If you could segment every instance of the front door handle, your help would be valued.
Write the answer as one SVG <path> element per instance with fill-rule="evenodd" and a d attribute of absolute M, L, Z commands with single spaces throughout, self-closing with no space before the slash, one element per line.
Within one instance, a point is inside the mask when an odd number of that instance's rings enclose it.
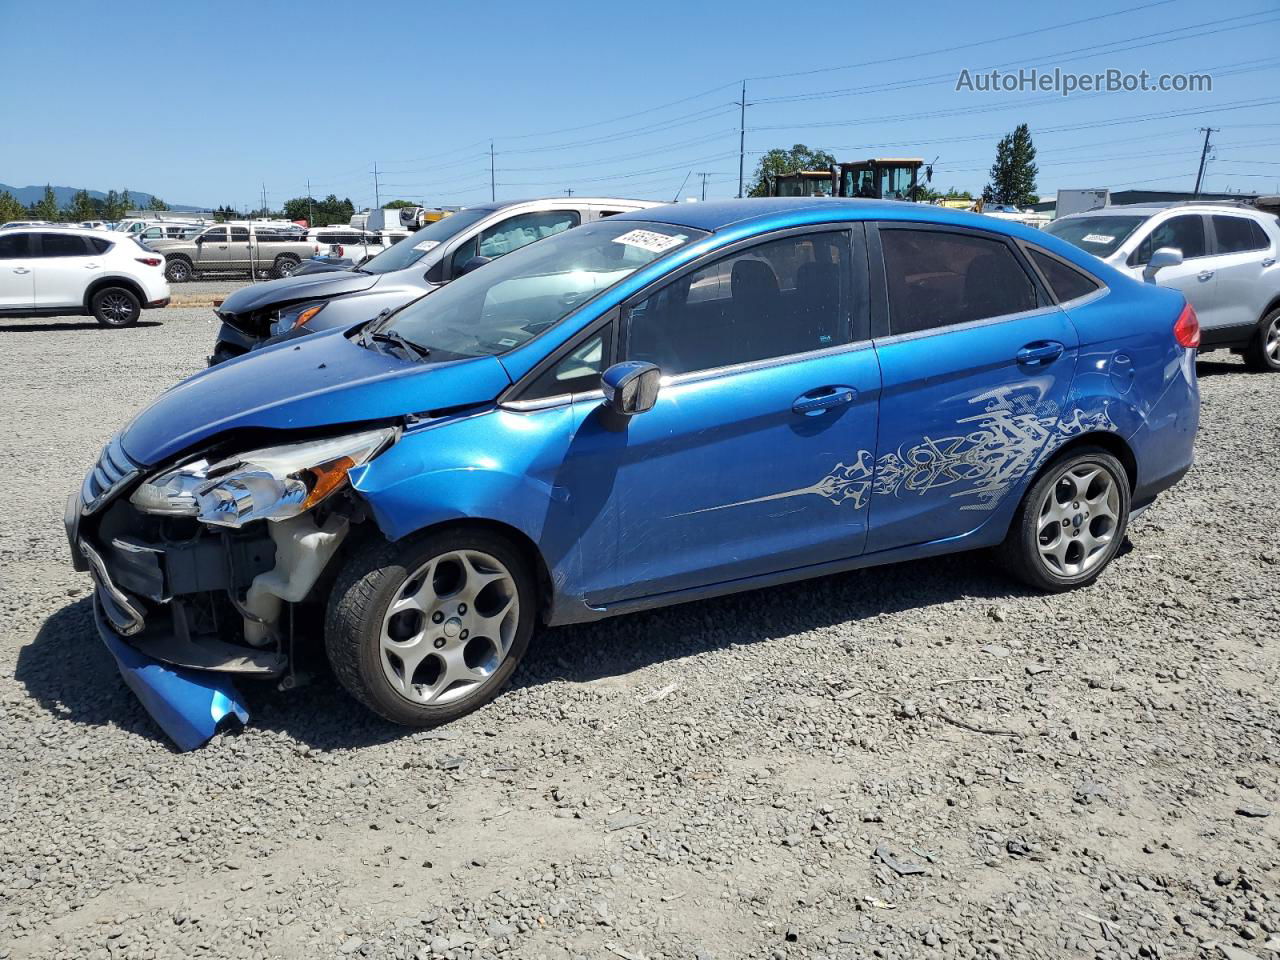
<path fill-rule="evenodd" d="M 1202 271 L 1197 275 L 1197 279 L 1201 282 L 1206 282 L 1214 277 L 1214 271 Z"/>
<path fill-rule="evenodd" d="M 852 403 L 857 398 L 857 392 L 853 387 L 836 385 L 820 388 L 803 394 L 794 401 L 792 410 L 796 413 L 808 416 L 818 415 L 829 409 L 845 406 Z"/>
<path fill-rule="evenodd" d="M 1050 364 L 1061 356 L 1065 348 L 1062 343 L 1054 341 L 1038 341 L 1025 345 L 1016 353 L 1017 363 L 1030 366 Z"/>
<path fill-rule="evenodd" d="M 1273 266 L 1276 262 L 1276 258 L 1272 257 L 1268 257 L 1261 262 L 1261 267 L 1267 268 Z"/>
<path fill-rule="evenodd" d="M 25 275 L 31 272 L 29 268 L 21 267 L 17 267 L 13 269 L 14 274 Z"/>

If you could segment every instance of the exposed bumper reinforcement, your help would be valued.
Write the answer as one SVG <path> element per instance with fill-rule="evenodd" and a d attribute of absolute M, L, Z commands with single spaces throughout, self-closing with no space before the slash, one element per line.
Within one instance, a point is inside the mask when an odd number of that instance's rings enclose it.
<path fill-rule="evenodd" d="M 122 677 L 158 725 L 181 751 L 193 750 L 208 742 L 221 728 L 228 717 L 235 717 L 242 725 L 248 722 L 249 714 L 231 678 L 222 674 L 187 669 L 162 663 L 134 648 L 112 629 L 103 612 L 101 603 L 95 595 L 94 614 L 99 635 L 115 659 Z"/>

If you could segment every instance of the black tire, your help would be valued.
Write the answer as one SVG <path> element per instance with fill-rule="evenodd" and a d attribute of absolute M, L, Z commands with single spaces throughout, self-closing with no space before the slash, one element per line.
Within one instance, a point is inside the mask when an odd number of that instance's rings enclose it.
<path fill-rule="evenodd" d="M 136 324 L 141 314 L 141 305 L 137 296 L 127 288 L 116 286 L 107 286 L 96 291 L 90 301 L 90 308 L 95 318 L 100 325 L 111 328 L 123 328 Z"/>
<path fill-rule="evenodd" d="M 165 267 L 165 277 L 171 283 L 182 283 L 191 281 L 195 275 L 191 262 L 184 257 L 179 256 L 167 259 Z"/>
<path fill-rule="evenodd" d="M 275 259 L 271 273 L 272 277 L 278 279 L 292 275 L 293 271 L 297 268 L 300 262 L 298 258 L 288 255 L 281 255 Z"/>
<path fill-rule="evenodd" d="M 1058 457 L 1044 467 L 1024 496 L 1004 541 L 996 550 L 996 559 L 1010 575 L 1032 587 L 1047 592 L 1060 592 L 1092 584 L 1115 557 L 1124 541 L 1129 517 L 1131 494 L 1128 474 L 1118 459 L 1100 447 L 1082 445 Z M 1076 481 L 1071 475 L 1078 471 L 1087 475 L 1089 467 L 1102 468 L 1114 486 L 1116 502 L 1092 509 L 1087 497 L 1060 499 Z M 1041 552 L 1065 546 L 1068 561 L 1073 550 L 1080 556 L 1079 569 L 1072 572 L 1070 563 L 1057 569 Z M 1088 547 L 1104 536 L 1108 539 L 1095 550 Z M 1056 507 L 1050 505 L 1047 498 L 1052 491 Z M 1050 530 L 1057 530 L 1057 538 L 1047 539 Z M 1068 514 L 1060 520 L 1054 519 L 1059 511 Z M 1041 513 L 1047 507 L 1054 511 Z"/>
<path fill-rule="evenodd" d="M 509 540 L 486 529 L 458 527 L 425 534 L 392 544 L 377 539 L 357 549 L 342 567 L 330 596 L 325 625 L 325 642 L 328 658 L 339 682 L 354 698 L 385 719 L 408 726 L 428 727 L 450 722 L 490 702 L 507 683 L 527 649 L 536 616 L 537 587 L 528 559 Z M 434 558 L 442 558 L 441 567 L 458 551 L 487 555 L 504 566 L 515 588 L 514 626 L 506 654 L 483 681 L 475 681 L 445 703 L 416 703 L 395 687 L 384 665 L 383 628 L 391 604 L 416 583 L 426 582 L 415 574 Z M 455 620 L 442 621 L 438 628 L 424 611 L 419 625 L 410 626 L 405 632 L 422 635 L 424 643 L 467 650 L 465 630 L 456 641 L 443 636 Z M 443 665 L 443 657 L 428 651 L 420 662 L 430 670 L 429 659 Z M 413 683 L 422 669 L 421 665 L 409 681 L 415 693 L 432 682 Z M 428 640 L 427 635 L 438 630 L 441 634 Z M 481 605 L 477 596 L 474 613 L 478 613 Z"/>
<path fill-rule="evenodd" d="M 1265 315 L 1259 323 L 1253 337 L 1243 353 L 1246 364 L 1250 369 L 1259 372 L 1280 372 L 1280 309 L 1276 309 Z"/>

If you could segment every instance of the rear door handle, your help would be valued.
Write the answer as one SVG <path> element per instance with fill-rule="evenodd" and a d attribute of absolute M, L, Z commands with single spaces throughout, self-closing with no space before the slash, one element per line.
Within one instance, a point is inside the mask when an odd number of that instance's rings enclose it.
<path fill-rule="evenodd" d="M 1017 362 L 1026 365 L 1048 365 L 1061 356 L 1065 348 L 1062 343 L 1054 341 L 1041 341 L 1028 344 L 1021 348 L 1016 355 Z"/>
<path fill-rule="evenodd" d="M 857 398 L 857 392 L 853 387 L 837 385 L 820 388 L 803 394 L 794 401 L 792 409 L 795 413 L 811 416 L 818 415 L 829 409 L 850 405 Z"/>
<path fill-rule="evenodd" d="M 1214 275 L 1214 271 L 1202 271 L 1197 275 L 1197 279 L 1201 282 L 1205 282 L 1211 279 Z"/>
<path fill-rule="evenodd" d="M 16 274 L 23 275 L 31 273 L 30 269 L 23 267 L 18 267 L 13 269 L 13 272 Z"/>
<path fill-rule="evenodd" d="M 1261 262 L 1261 266 L 1265 268 L 1273 266 L 1276 262 L 1276 260 L 1273 256 L 1265 259 Z"/>
<path fill-rule="evenodd" d="M 86 269 L 97 269 L 101 266 L 97 263 L 91 262 L 84 265 Z"/>

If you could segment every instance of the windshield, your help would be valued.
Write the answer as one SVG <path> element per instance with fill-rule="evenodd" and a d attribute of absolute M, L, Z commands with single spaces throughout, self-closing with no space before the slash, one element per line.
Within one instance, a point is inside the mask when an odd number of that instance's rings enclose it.
<path fill-rule="evenodd" d="M 1116 251 L 1119 247 L 1146 218 L 1142 216 L 1109 215 L 1105 216 L 1073 216 L 1051 222 L 1044 229 L 1049 233 L 1101 258 L 1106 258 Z"/>
<path fill-rule="evenodd" d="M 584 303 L 661 256 L 708 234 L 688 227 L 613 219 L 579 227 L 524 247 L 455 280 L 438 291 L 411 304 L 392 316 L 389 329 L 409 340 L 438 352 L 461 356 L 498 355 L 514 349 L 555 325 Z"/>
<path fill-rule="evenodd" d="M 363 264 L 360 269 L 366 273 L 383 274 L 405 269 L 420 260 L 429 251 L 492 213 L 492 209 L 481 208 L 460 211 L 442 219 L 429 224 L 420 230 L 401 240 Z"/>

